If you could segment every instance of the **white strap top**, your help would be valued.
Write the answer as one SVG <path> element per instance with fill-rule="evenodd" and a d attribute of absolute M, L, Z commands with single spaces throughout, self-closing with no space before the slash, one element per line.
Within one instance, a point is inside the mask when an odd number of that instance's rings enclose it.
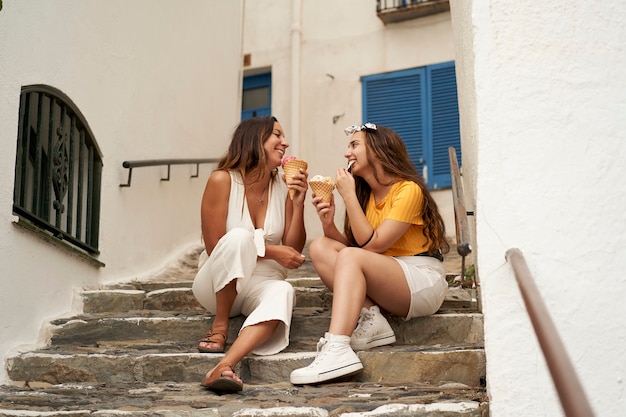
<path fill-rule="evenodd" d="M 256 242 L 262 237 L 265 243 L 272 244 L 280 244 L 283 236 L 285 223 L 285 204 L 288 192 L 286 186 L 278 175 L 270 185 L 268 192 L 265 221 L 262 229 L 255 230 L 250 214 L 245 195 L 245 188 L 240 173 L 233 171 L 229 171 L 231 178 L 231 183 L 228 212 L 226 224 L 226 230 L 228 231 L 235 227 L 239 227 L 247 229 L 255 233 L 255 241 L 258 249 L 263 251 L 259 256 L 264 256 L 264 249 L 265 246 L 263 242 Z"/>

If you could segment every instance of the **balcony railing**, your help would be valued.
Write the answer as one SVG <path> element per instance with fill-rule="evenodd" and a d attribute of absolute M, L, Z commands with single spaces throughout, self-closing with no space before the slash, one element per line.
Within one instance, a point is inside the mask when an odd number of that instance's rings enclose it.
<path fill-rule="evenodd" d="M 377 0 L 377 16 L 386 24 L 399 22 L 449 11 L 450 9 L 449 0 Z"/>

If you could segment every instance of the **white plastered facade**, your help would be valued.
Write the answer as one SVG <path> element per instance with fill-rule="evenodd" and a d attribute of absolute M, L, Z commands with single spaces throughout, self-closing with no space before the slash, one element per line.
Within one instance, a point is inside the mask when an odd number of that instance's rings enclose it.
<path fill-rule="evenodd" d="M 310 174 L 330 175 L 345 162 L 343 126 L 361 121 L 361 76 L 456 60 L 461 115 L 463 172 L 469 209 L 475 210 L 477 267 L 482 283 L 488 387 L 492 416 L 560 416 L 561 409 L 509 266 L 504 259 L 505 250 L 516 246 L 523 251 L 597 415 L 618 416 L 625 407 L 624 390 L 626 331 L 621 322 L 625 289 L 626 194 L 619 186 L 626 173 L 625 96 L 626 35 L 619 19 L 624 2 L 476 0 L 451 0 L 452 12 L 386 26 L 375 16 L 375 0 L 191 0 L 174 8 L 166 1 L 5 0 L 0 16 L 0 134 L 4 152 L 0 154 L 0 358 L 17 346 L 45 341 L 36 335 L 45 320 L 69 311 L 74 288 L 149 275 L 187 246 L 199 243 L 198 205 L 210 167 L 201 167 L 199 179 L 188 178 L 195 167 L 172 167 L 171 183 L 159 181 L 165 169 L 147 168 L 134 171 L 131 189 L 119 189 L 127 174 L 120 162 L 129 159 L 212 157 L 220 155 L 238 119 L 242 54 L 250 54 L 251 65 L 242 69 L 249 74 L 271 69 L 273 80 L 272 110 L 284 126 L 294 154 L 310 161 Z M 48 83 L 69 95 L 86 117 L 104 154 L 100 258 L 107 266 L 101 269 L 55 248 L 15 226 L 11 212 L 19 95 L 21 85 Z M 450 234 L 454 231 L 449 191 L 436 192 Z M 307 208 L 309 239 L 320 234 L 314 212 Z"/>
<path fill-rule="evenodd" d="M 3 150 L 0 155 L 0 357 L 5 358 L 10 351 L 45 342 L 46 334 L 39 331 L 47 320 L 72 310 L 74 290 L 86 287 L 97 287 L 101 282 L 139 278 L 164 267 L 168 260 L 200 241 L 199 204 L 211 166 L 201 165 L 199 178 L 192 178 L 196 166 L 172 166 L 170 182 L 159 181 L 168 174 L 165 167 L 134 169 L 130 188 L 118 186 L 127 181 L 128 171 L 121 166 L 124 160 L 184 158 L 211 158 L 224 151 L 239 117 L 241 78 L 241 38 L 242 0 L 191 0 L 175 5 L 168 1 L 139 0 L 130 2 L 123 0 L 87 1 L 5 0 L 0 15 L 0 136 Z M 23 85 L 48 84 L 69 96 L 85 117 L 103 154 L 104 167 L 102 180 L 99 259 L 105 266 L 99 267 L 41 239 L 17 225 L 12 209 L 20 92 Z M 7 379 L 4 364 L 0 370 L 0 381 Z"/>
<path fill-rule="evenodd" d="M 351 0 L 347 1 L 325 0 L 257 0 L 245 2 L 243 53 L 250 56 L 251 65 L 244 68 L 244 74 L 254 74 L 265 70 L 272 72 L 272 111 L 284 127 L 291 146 L 288 152 L 308 161 L 310 175 L 334 176 L 338 167 L 345 167 L 347 162 L 343 155 L 349 142 L 343 131 L 346 126 L 362 122 L 362 85 L 359 77 L 425 66 L 454 60 L 454 43 L 449 12 L 403 22 L 386 25 L 376 16 L 376 0 Z M 454 220 L 450 189 L 433 193 L 443 214 L 448 234 L 454 237 Z M 312 206 L 307 204 L 306 211 L 307 233 L 311 239 L 322 234 L 319 220 Z M 339 225 L 343 222 L 343 207 L 336 193 L 338 206 L 336 220 Z"/>
<path fill-rule="evenodd" d="M 495 0 L 451 0 L 452 16 L 457 54 L 457 76 L 461 117 L 464 182 L 471 208 L 475 208 L 477 262 L 482 288 L 488 387 L 491 417 L 559 416 L 564 414 L 527 314 L 510 265 L 504 261 L 507 248 L 520 248 L 568 353 L 596 416 L 622 416 L 626 407 L 624 392 L 626 329 L 622 322 L 626 292 L 626 189 L 621 185 L 626 175 L 626 30 L 618 16 L 624 16 L 626 5 L 623 1 L 596 2 L 561 0 L 547 2 Z"/>

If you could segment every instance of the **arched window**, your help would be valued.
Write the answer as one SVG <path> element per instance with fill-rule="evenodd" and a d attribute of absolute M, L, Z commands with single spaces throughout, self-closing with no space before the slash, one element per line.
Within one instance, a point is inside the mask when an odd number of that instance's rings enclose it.
<path fill-rule="evenodd" d="M 24 86 L 21 90 L 15 173 L 13 212 L 23 220 L 91 254 L 99 253 L 98 249 L 102 164 L 102 154 L 84 117 L 72 101 L 58 89 L 44 85 Z"/>

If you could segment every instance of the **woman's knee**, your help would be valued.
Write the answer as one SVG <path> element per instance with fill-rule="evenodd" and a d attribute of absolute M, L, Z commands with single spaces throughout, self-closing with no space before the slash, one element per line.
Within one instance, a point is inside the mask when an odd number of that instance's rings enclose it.
<path fill-rule="evenodd" d="M 309 246 L 309 251 L 311 258 L 314 262 L 317 261 L 322 261 L 328 259 L 328 255 L 333 252 L 338 252 L 343 246 L 342 244 L 332 239 L 325 237 L 318 237 L 311 242 Z"/>
<path fill-rule="evenodd" d="M 259 305 L 264 304 L 273 308 L 293 310 L 296 303 L 296 294 L 293 285 L 286 281 L 277 281 L 272 284 L 270 288 L 272 296 L 264 298 Z"/>
<path fill-rule="evenodd" d="M 358 263 L 364 254 L 364 250 L 354 247 L 345 247 L 338 252 L 337 257 L 337 264 L 341 263 L 343 265 Z"/>
<path fill-rule="evenodd" d="M 283 300 L 290 303 L 295 300 L 295 290 L 292 284 L 286 281 L 282 280 L 272 280 L 264 282 L 264 287 L 263 292 L 266 296 L 261 298 L 261 300 L 270 303 L 274 304 L 282 302 Z"/>
<path fill-rule="evenodd" d="M 276 288 L 278 288 L 277 292 L 278 294 L 282 294 L 286 300 L 291 300 L 291 302 L 295 302 L 295 290 L 292 284 L 286 281 L 276 281 L 276 285 L 275 283 Z"/>
<path fill-rule="evenodd" d="M 252 232 L 246 229 L 237 227 L 230 230 L 224 235 L 219 239 L 218 245 L 222 246 L 225 249 L 229 248 L 232 250 L 238 251 L 242 249 L 247 247 L 251 248 L 255 248 L 254 240 L 254 236 Z"/>
<path fill-rule="evenodd" d="M 310 243 L 309 248 L 309 252 L 312 259 L 314 259 L 321 255 L 324 249 L 324 242 L 325 238 L 323 237 L 320 237 L 316 238 Z"/>

